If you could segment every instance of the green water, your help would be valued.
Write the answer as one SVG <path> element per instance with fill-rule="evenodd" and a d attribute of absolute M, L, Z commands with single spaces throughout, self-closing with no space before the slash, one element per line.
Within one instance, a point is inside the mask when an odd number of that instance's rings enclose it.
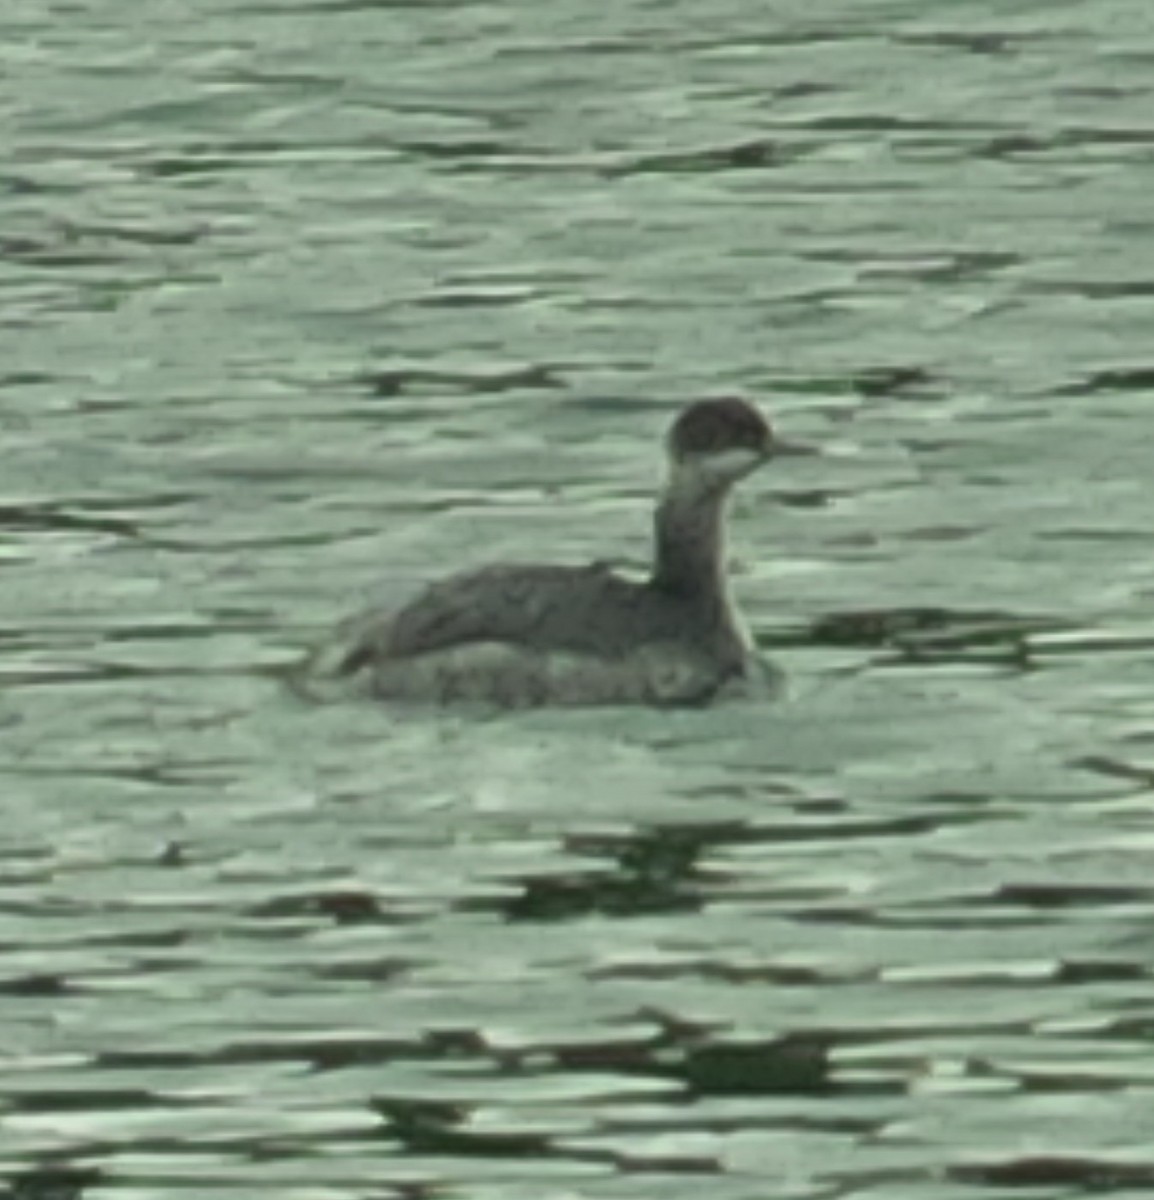
<path fill-rule="evenodd" d="M 490 4 L 191 0 L 185 4 L 10 6 L 0 15 L 0 440 L 0 1173 L 11 1199 L 588 1200 L 955 1200 L 1150 1194 L 1154 672 L 1151 437 L 1154 427 L 1153 9 L 1137 0 L 767 3 Z M 735 584 L 760 642 L 791 674 L 789 700 L 688 713 L 544 713 L 492 720 L 297 705 L 269 675 L 323 628 L 370 597 L 393 600 L 439 571 L 488 558 L 644 562 L 659 433 L 684 399 L 736 389 L 759 400 L 786 435 L 821 443 L 825 457 L 764 473 L 734 509 Z"/>

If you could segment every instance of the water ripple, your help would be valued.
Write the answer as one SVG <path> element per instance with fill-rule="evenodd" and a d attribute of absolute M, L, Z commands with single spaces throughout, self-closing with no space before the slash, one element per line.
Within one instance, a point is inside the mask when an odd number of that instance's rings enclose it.
<path fill-rule="evenodd" d="M 0 496 L 0 824 L 0 1191 L 9 1200 L 80 1200 L 115 1194 L 320 1200 L 684 1196 L 888 1199 L 1149 1192 L 1151 654 L 1148 454 L 1152 23 L 1128 0 L 956 6 L 873 0 L 814 7 L 629 3 L 622 7 L 198 0 L 188 5 L 1 15 L 3 370 L 4 495 Z M 761 646 L 791 674 L 789 700 L 687 713 L 540 713 L 500 719 L 306 708 L 283 694 L 277 673 L 323 625 L 367 599 L 388 604 L 449 564 L 489 557 L 645 561 L 656 443 L 673 407 L 691 395 L 732 389 L 766 399 L 784 431 L 822 443 L 825 457 L 769 476 L 734 508 L 735 580 Z"/>

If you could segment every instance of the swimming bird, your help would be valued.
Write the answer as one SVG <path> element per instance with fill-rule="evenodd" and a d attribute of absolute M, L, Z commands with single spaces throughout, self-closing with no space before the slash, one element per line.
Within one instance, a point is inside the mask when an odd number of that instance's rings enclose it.
<path fill-rule="evenodd" d="M 744 399 L 728 397 L 692 402 L 681 411 L 666 434 L 667 473 L 656 506 L 653 568 L 647 578 L 632 581 L 599 562 L 584 566 L 499 564 L 454 574 L 434 583 L 394 612 L 371 611 L 352 618 L 307 657 L 293 675 L 298 690 L 317 699 L 352 694 L 388 701 L 427 703 L 476 702 L 508 708 L 623 704 L 694 705 L 709 702 L 727 685 L 756 674 L 757 662 L 749 635 L 730 596 L 725 559 L 725 504 L 734 485 L 779 454 L 814 452 L 777 438 L 760 412 Z"/>

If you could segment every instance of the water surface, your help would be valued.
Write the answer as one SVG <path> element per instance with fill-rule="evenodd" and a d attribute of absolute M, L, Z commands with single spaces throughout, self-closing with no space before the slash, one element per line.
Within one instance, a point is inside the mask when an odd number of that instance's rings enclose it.
<path fill-rule="evenodd" d="M 11 1198 L 616 1200 L 711 1195 L 721 1200 L 946 1200 L 1150 1194 L 1152 737 L 1151 510 L 1154 16 L 1137 0 L 651 4 L 192 2 L 178 5 L 17 6 L 0 17 L 3 172 L 0 559 L 0 1170 Z M 751 394 L 828 455 L 765 473 L 735 505 L 736 583 L 760 641 L 791 673 L 789 702 L 689 713 L 542 713 L 495 719 L 301 706 L 271 676 L 337 616 L 480 557 L 645 561 L 657 438 L 679 402 L 728 389 Z"/>

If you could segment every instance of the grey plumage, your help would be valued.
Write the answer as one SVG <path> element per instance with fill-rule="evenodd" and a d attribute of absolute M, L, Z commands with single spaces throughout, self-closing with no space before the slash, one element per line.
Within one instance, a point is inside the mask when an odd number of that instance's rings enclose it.
<path fill-rule="evenodd" d="M 634 583 L 619 576 L 600 563 L 582 567 L 531 565 L 500 565 L 452 576 L 433 584 L 396 614 L 385 630 L 383 650 L 389 655 L 404 656 L 425 653 L 472 640 L 505 641 L 532 650 L 622 657 L 645 641 L 682 641 L 700 632 L 701 606 L 697 599 L 666 593 L 649 583 Z"/>
<path fill-rule="evenodd" d="M 743 401 L 728 399 L 693 404 L 682 412 L 669 433 L 670 476 L 657 511 L 655 563 L 650 579 L 635 583 L 604 566 L 496 565 L 455 574 L 432 584 L 398 611 L 365 613 L 342 625 L 333 637 L 305 660 L 295 677 L 299 690 L 319 698 L 353 692 L 378 698 L 432 702 L 483 701 L 508 706 L 619 703 L 684 704 L 707 702 L 729 681 L 748 673 L 751 649 L 729 599 L 724 570 L 724 505 L 730 486 L 770 456 L 774 439 L 760 414 Z"/>

